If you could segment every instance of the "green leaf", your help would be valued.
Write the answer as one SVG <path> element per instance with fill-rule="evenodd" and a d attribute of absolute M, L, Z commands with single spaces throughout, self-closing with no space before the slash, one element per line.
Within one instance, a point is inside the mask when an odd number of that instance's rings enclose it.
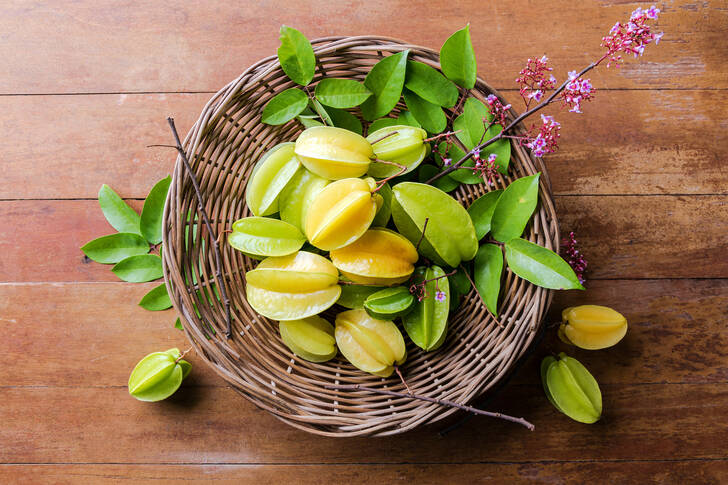
<path fill-rule="evenodd" d="M 426 351 L 436 350 L 443 344 L 447 333 L 449 311 L 451 294 L 449 286 L 449 280 L 446 276 L 444 270 L 438 266 L 418 267 L 413 274 L 412 283 L 417 284 L 425 284 L 424 298 L 420 301 L 416 302 L 413 309 L 402 317 L 403 325 L 408 335 L 414 344 Z M 444 294 L 444 299 L 440 300 L 436 299 L 438 291 Z"/>
<path fill-rule="evenodd" d="M 538 200 L 539 177 L 541 173 L 537 174 L 521 178 L 514 181 L 504 190 L 496 204 L 491 221 L 491 232 L 494 238 L 502 243 L 521 236 L 536 207 Z"/>
<path fill-rule="evenodd" d="M 498 316 L 498 299 L 500 291 L 501 279 L 503 264 L 503 257 L 502 252 L 499 246 L 492 244 L 483 244 L 479 249 L 474 261 L 474 281 L 478 292 L 485 303 L 487 308 L 494 316 Z"/>
<path fill-rule="evenodd" d="M 401 52 L 384 58 L 374 65 L 364 80 L 364 85 L 374 94 L 361 104 L 362 114 L 366 120 L 372 120 L 383 117 L 395 107 L 401 96 L 405 78 L 407 57 L 409 50 Z"/>
<path fill-rule="evenodd" d="M 329 115 L 326 109 L 317 99 L 313 98 L 309 100 L 309 103 L 314 112 L 318 115 L 319 119 L 327 126 L 333 126 L 333 121 Z"/>
<path fill-rule="evenodd" d="M 180 318 L 177 318 L 174 325 L 174 328 L 181 330 L 183 330 L 183 326 L 182 326 Z"/>
<path fill-rule="evenodd" d="M 277 51 L 278 58 L 282 68 L 289 78 L 298 84 L 305 86 L 310 83 L 314 75 L 316 59 L 313 49 L 307 38 L 299 31 L 293 28 L 283 25 L 280 30 L 280 38 L 281 44 Z"/>
<path fill-rule="evenodd" d="M 163 276 L 162 265 L 162 261 L 159 256 L 150 254 L 131 256 L 122 260 L 111 269 L 121 280 L 129 282 L 145 282 L 155 280 Z"/>
<path fill-rule="evenodd" d="M 140 230 L 140 216 L 122 200 L 120 196 L 108 186 L 104 183 L 99 192 L 98 198 L 103 213 L 108 222 L 119 232 L 137 234 L 141 235 Z"/>
<path fill-rule="evenodd" d="M 171 307 L 172 303 L 165 283 L 161 284 L 150 291 L 142 298 L 138 305 L 149 311 L 158 311 L 165 310 Z"/>
<path fill-rule="evenodd" d="M 556 289 L 584 289 L 573 270 L 559 255 L 548 249 L 520 238 L 516 238 L 505 243 L 507 264 L 516 275 L 534 284 L 545 288 Z"/>
<path fill-rule="evenodd" d="M 271 125 L 279 125 L 287 122 L 294 118 L 304 110 L 308 104 L 308 97 L 304 92 L 296 88 L 289 88 L 273 97 L 266 105 L 263 109 L 261 120 L 264 123 Z"/>
<path fill-rule="evenodd" d="M 431 133 L 439 133 L 444 131 L 447 126 L 447 118 L 441 107 L 422 98 L 413 92 L 405 89 L 403 94 L 408 109 L 421 126 L 427 131 Z"/>
<path fill-rule="evenodd" d="M 368 133 L 373 133 L 380 129 L 391 126 L 394 126 L 400 124 L 397 118 L 381 118 L 374 121 L 369 125 L 368 129 Z"/>
<path fill-rule="evenodd" d="M 315 97 L 324 105 L 335 108 L 352 108 L 359 105 L 372 95 L 371 91 L 365 86 L 356 80 L 350 79 L 325 78 L 320 81 L 315 89 Z"/>
<path fill-rule="evenodd" d="M 410 111 L 403 111 L 398 115 L 397 120 L 397 125 L 405 125 L 419 128 L 423 128 L 420 124 L 415 118 Z"/>
<path fill-rule="evenodd" d="M 476 230 L 476 235 L 479 241 L 490 231 L 492 216 L 497 202 L 504 190 L 495 190 L 485 194 L 473 202 L 467 210 L 470 215 Z"/>
<path fill-rule="evenodd" d="M 157 183 L 150 191 L 144 203 L 140 220 L 140 226 L 141 232 L 148 242 L 152 244 L 159 244 L 162 240 L 162 218 L 164 206 L 172 177 L 168 176 Z"/>
<path fill-rule="evenodd" d="M 477 69 L 475 55 L 470 36 L 469 25 L 451 35 L 445 42 L 440 51 L 440 60 L 443 73 L 451 80 L 465 89 L 472 89 L 476 81 Z"/>
<path fill-rule="evenodd" d="M 111 235 L 100 237 L 85 244 L 81 249 L 85 255 L 94 261 L 105 264 L 117 263 L 122 260 L 130 256 L 147 254 L 150 248 L 148 243 L 139 235 L 130 233 L 117 233 Z"/>
<path fill-rule="evenodd" d="M 459 182 L 453 179 L 449 175 L 445 175 L 434 181 L 434 186 L 445 192 L 450 192 L 456 189 L 460 186 Z M 426 165 L 421 165 L 418 170 L 418 182 L 424 183 L 442 170 L 430 164 Z"/>
<path fill-rule="evenodd" d="M 334 126 L 346 129 L 361 135 L 363 131 L 362 123 L 358 118 L 348 111 L 334 108 L 328 108 L 328 112 Z"/>
<path fill-rule="evenodd" d="M 409 60 L 407 64 L 405 83 L 405 87 L 425 100 L 442 107 L 452 107 L 456 104 L 459 93 L 457 87 L 437 70 L 426 64 L 419 62 Z"/>
<path fill-rule="evenodd" d="M 303 128 L 308 128 L 316 126 L 324 126 L 324 124 L 318 120 L 318 116 L 314 115 L 313 117 L 298 115 L 297 120 L 305 127 Z"/>

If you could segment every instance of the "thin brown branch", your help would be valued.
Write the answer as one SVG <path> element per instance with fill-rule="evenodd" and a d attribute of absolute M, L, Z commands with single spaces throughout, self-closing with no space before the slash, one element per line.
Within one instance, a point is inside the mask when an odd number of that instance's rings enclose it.
<path fill-rule="evenodd" d="M 421 234 L 415 247 L 416 247 L 416 251 L 419 252 L 419 247 L 421 243 L 424 238 L 427 225 L 429 221 L 429 217 L 426 217 L 423 226 Z"/>
<path fill-rule="evenodd" d="M 408 395 L 412 395 L 411 389 L 409 387 L 400 370 L 399 366 L 394 366 L 395 371 L 399 377 L 401 381 L 405 387 Z"/>
<path fill-rule="evenodd" d="M 369 387 L 356 384 L 350 385 L 329 385 L 325 386 L 326 389 L 335 390 L 358 390 L 397 397 L 414 399 L 432 403 L 442 406 L 452 407 L 478 415 L 482 415 L 505 420 L 522 425 L 531 431 L 535 430 L 535 426 L 523 418 L 519 418 L 496 412 L 491 412 L 482 410 L 447 400 L 434 398 L 408 393 L 404 393 Z"/>
<path fill-rule="evenodd" d="M 537 105 L 533 108 L 523 113 L 516 118 L 498 134 L 487 141 L 480 144 L 465 154 L 460 160 L 444 170 L 436 174 L 424 183 L 431 184 L 438 179 L 458 169 L 471 158 L 474 152 L 479 151 L 505 137 L 505 135 L 523 120 L 539 111 L 551 103 L 567 86 L 571 79 L 567 79 L 544 101 Z M 598 61 L 593 62 L 579 72 L 577 78 L 582 76 L 589 71 L 597 66 L 603 58 Z"/>
<path fill-rule="evenodd" d="M 216 265 L 216 277 L 220 291 L 222 300 L 226 311 L 226 335 L 229 339 L 232 334 L 232 329 L 230 305 L 230 301 L 227 295 L 222 275 L 220 250 L 217 240 L 206 211 L 201 191 L 196 177 L 190 165 L 189 161 L 181 143 L 173 118 L 169 117 L 167 119 L 176 143 L 174 147 L 180 155 L 184 166 L 192 182 L 197 198 L 198 203 L 203 220 L 211 239 L 211 243 L 214 250 Z"/>
<path fill-rule="evenodd" d="M 399 133 L 399 132 L 395 130 L 371 142 L 370 141 L 370 145 L 373 145 L 385 139 L 395 135 Z"/>

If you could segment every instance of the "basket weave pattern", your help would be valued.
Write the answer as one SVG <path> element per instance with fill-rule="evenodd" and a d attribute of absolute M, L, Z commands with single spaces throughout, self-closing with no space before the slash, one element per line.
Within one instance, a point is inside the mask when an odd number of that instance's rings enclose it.
<path fill-rule="evenodd" d="M 175 309 L 181 314 L 184 328 L 199 356 L 208 362 L 230 385 L 260 407 L 293 426 L 321 435 L 338 436 L 384 435 L 400 433 L 449 416 L 458 410 L 420 401 L 358 391 L 325 389 L 330 385 L 355 384 L 406 392 L 396 375 L 385 379 L 358 371 L 340 356 L 323 364 L 310 363 L 293 355 L 280 339 L 276 323 L 257 314 L 245 300 L 245 271 L 253 268 L 256 262 L 226 244 L 224 234 L 236 219 L 252 215 L 245 204 L 245 186 L 254 165 L 266 150 L 280 142 L 294 140 L 302 128 L 295 122 L 273 127 L 259 122 L 263 106 L 277 93 L 295 85 L 283 72 L 275 56 L 257 62 L 210 99 L 183 144 L 199 183 L 214 231 L 220 235 L 223 279 L 231 302 L 233 336 L 225 339 L 225 308 L 214 294 L 216 264 L 206 229 L 189 230 L 189 221 L 200 220 L 195 191 L 178 158 L 164 213 L 163 254 L 165 277 Z M 402 370 L 413 393 L 467 404 L 493 386 L 528 348 L 552 299 L 552 292 L 523 281 L 506 269 L 500 302 L 501 314 L 497 320 L 486 310 L 473 289 L 451 317 L 446 342 L 440 349 L 426 354 L 407 339 L 408 359 Z M 372 65 L 384 56 L 410 49 L 410 58 L 439 68 L 437 52 L 387 37 L 326 37 L 312 42 L 318 58 L 314 84 L 324 76 L 363 80 Z M 523 237 L 558 252 L 559 232 L 549 184 L 542 162 L 514 143 L 509 173 L 490 188 L 484 185 L 462 185 L 453 195 L 466 206 L 489 189 L 502 188 L 515 179 L 541 171 L 540 202 L 532 222 Z M 488 94 L 499 94 L 479 78 L 470 95 L 483 101 Z M 458 114 L 446 109 L 450 122 Z M 333 322 L 334 309 L 324 315 Z"/>

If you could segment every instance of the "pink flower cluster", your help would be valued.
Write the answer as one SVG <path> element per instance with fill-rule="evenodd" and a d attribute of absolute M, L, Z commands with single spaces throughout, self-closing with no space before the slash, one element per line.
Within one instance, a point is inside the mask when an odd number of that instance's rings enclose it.
<path fill-rule="evenodd" d="M 500 124 L 504 129 L 507 125 L 506 120 L 507 113 L 511 106 L 510 104 L 506 105 L 503 105 L 499 98 L 492 94 L 487 96 L 486 100 L 490 113 L 493 118 L 492 124 Z"/>
<path fill-rule="evenodd" d="M 547 66 L 548 59 L 545 55 L 538 59 L 529 58 L 525 67 L 519 73 L 519 77 L 515 80 L 519 85 L 519 92 L 525 103 L 527 108 L 532 101 L 540 102 L 546 90 L 553 89 L 556 85 L 556 78 L 549 72 L 554 69 Z"/>
<path fill-rule="evenodd" d="M 561 96 L 563 103 L 570 108 L 570 112 L 581 113 L 580 107 L 582 102 L 591 100 L 593 97 L 594 89 L 589 79 L 578 78 L 576 71 L 569 71 L 569 79 L 564 90 L 562 91 Z"/>
<path fill-rule="evenodd" d="M 560 136 L 560 123 L 556 122 L 553 117 L 541 114 L 542 124 L 537 134 L 527 139 L 529 142 L 524 144 L 532 150 L 533 156 L 541 157 L 547 153 L 554 153 L 558 147 L 558 140 Z"/>
<path fill-rule="evenodd" d="M 497 154 L 491 153 L 485 161 L 480 158 L 480 151 L 476 149 L 477 150 L 473 150 L 473 155 L 472 157 L 475 163 L 472 168 L 473 172 L 479 175 L 487 184 L 492 186 L 496 180 L 500 175 L 498 171 L 499 165 L 495 163 L 497 158 Z"/>
<path fill-rule="evenodd" d="M 577 245 L 574 232 L 573 231 L 569 233 L 569 238 L 562 241 L 563 248 L 562 249 L 562 253 L 565 257 L 565 258 L 576 274 L 581 284 L 585 283 L 584 273 L 585 273 L 587 266 L 587 261 L 580 252 Z"/>
<path fill-rule="evenodd" d="M 608 68 L 612 62 L 617 66 L 623 61 L 622 56 L 618 53 L 632 54 L 636 57 L 643 54 L 645 46 L 653 42 L 658 44 L 664 33 L 653 33 L 648 21 L 657 19 L 660 10 L 654 6 L 647 9 L 637 8 L 632 14 L 629 21 L 625 24 L 618 22 L 613 26 L 608 35 L 603 38 L 601 45 L 607 48 L 607 52 L 603 57 L 609 59 Z"/>

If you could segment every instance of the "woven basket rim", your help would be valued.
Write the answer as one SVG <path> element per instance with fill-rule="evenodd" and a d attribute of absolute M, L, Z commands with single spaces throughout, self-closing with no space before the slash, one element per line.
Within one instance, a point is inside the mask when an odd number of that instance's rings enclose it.
<path fill-rule="evenodd" d="M 358 382 L 400 391 L 401 383 L 394 378 L 382 379 L 358 373 L 338 358 L 334 363 L 312 364 L 295 357 L 282 343 L 268 320 L 252 312 L 244 298 L 242 273 L 254 263 L 222 243 L 225 288 L 233 300 L 233 337 L 226 341 L 224 309 L 209 288 L 215 283 L 214 261 L 202 242 L 206 230 L 188 231 L 186 215 L 197 210 L 195 195 L 178 156 L 163 216 L 163 273 L 175 309 L 182 317 L 184 332 L 197 352 L 224 380 L 253 403 L 296 428 L 323 436 L 360 436 L 397 434 L 454 414 L 457 410 L 410 399 L 403 400 L 359 391 L 326 390 L 324 384 Z M 251 167 L 270 142 L 292 136 L 298 127 L 270 127 L 255 121 L 260 115 L 260 107 L 276 92 L 293 84 L 284 77 L 276 56 L 269 56 L 255 63 L 211 97 L 182 143 L 205 196 L 206 207 L 216 234 L 247 213 L 242 193 Z M 503 329 L 488 315 L 472 289 L 452 318 L 447 342 L 442 349 L 423 355 L 411 351 L 404 369 L 427 370 L 431 376 L 407 378 L 415 393 L 468 403 L 500 382 L 529 348 L 551 303 L 554 291 L 539 288 L 508 273 L 503 278 Z M 333 66 L 361 77 L 368 62 L 385 54 L 410 49 L 410 57 L 439 69 L 439 55 L 431 49 L 384 36 L 330 37 L 312 40 L 317 57 L 316 83 Z M 513 142 L 509 180 L 540 171 L 539 204 L 527 237 L 558 252 L 559 232 L 548 175 L 543 162 Z M 456 193 L 459 201 L 472 200 L 489 189 L 480 185 L 461 187 Z M 470 95 L 483 99 L 485 93 L 503 97 L 479 77 Z M 439 379 L 465 375 L 454 386 Z M 518 115 L 512 108 L 509 116 L 513 119 Z M 474 343 L 460 341 L 468 336 Z"/>

